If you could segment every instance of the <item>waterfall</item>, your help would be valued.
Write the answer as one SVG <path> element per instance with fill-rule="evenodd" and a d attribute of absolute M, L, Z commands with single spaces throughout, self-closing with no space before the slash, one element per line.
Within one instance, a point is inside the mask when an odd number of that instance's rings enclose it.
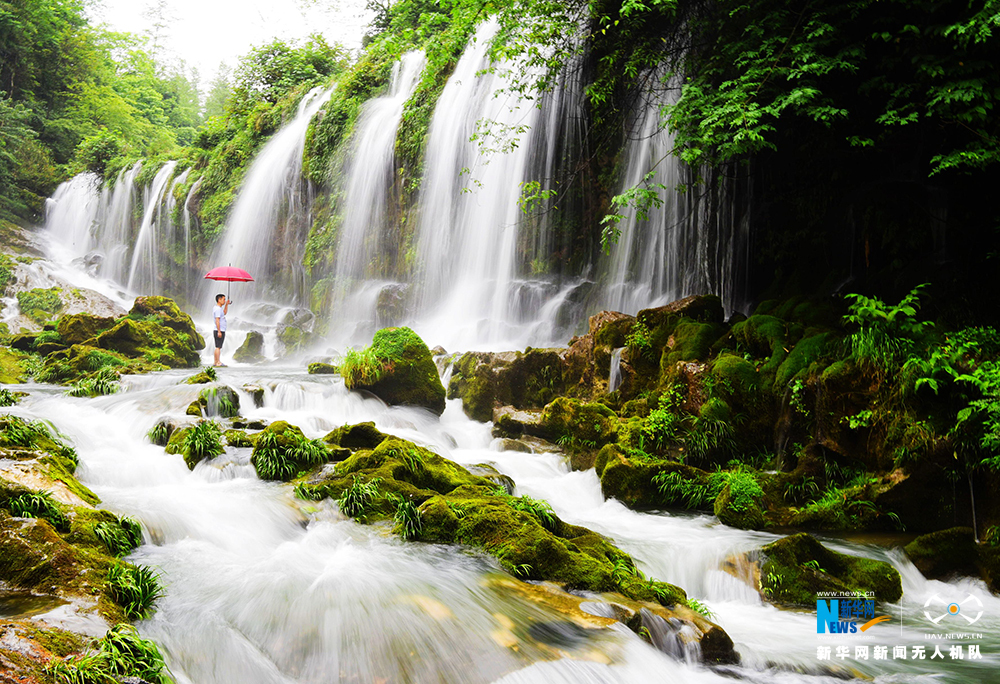
<path fill-rule="evenodd" d="M 343 219 L 340 229 L 340 240 L 336 260 L 335 277 L 346 282 L 363 279 L 366 275 L 377 246 L 373 243 L 382 233 L 387 216 L 387 206 L 395 181 L 394 153 L 396 134 L 403 112 L 404 105 L 411 95 L 426 61 L 423 52 L 414 51 L 406 54 L 394 65 L 388 93 L 366 103 L 359 116 L 348 165 Z"/>
<path fill-rule="evenodd" d="M 192 291 L 190 277 L 193 266 L 190 240 L 192 220 L 190 205 L 192 198 L 195 197 L 202 183 L 202 178 L 199 177 L 191 186 L 185 199 L 182 208 L 183 234 L 183 240 L 185 275 L 185 291 L 189 293 Z"/>
<path fill-rule="evenodd" d="M 662 206 L 649 208 L 647 219 L 642 219 L 634 208 L 624 209 L 620 236 L 604 266 L 605 287 L 600 299 L 603 308 L 635 313 L 642 308 L 662 305 L 691 294 L 714 293 L 721 297 L 726 310 L 745 307 L 746 258 L 749 243 L 748 217 L 738 215 L 733 198 L 736 182 L 708 169 L 700 169 L 704 182 L 681 192 L 678 186 L 691 183 L 696 174 L 671 153 L 675 142 L 661 115 L 662 100 L 650 96 L 635 114 L 625 152 L 625 170 L 619 192 L 633 187 L 645 185 L 655 190 L 663 201 Z"/>
<path fill-rule="evenodd" d="M 127 287 L 130 292 L 140 294 L 152 294 L 158 283 L 158 270 L 157 266 L 158 250 L 158 241 L 157 230 L 161 213 L 161 204 L 177 162 L 172 160 L 163 165 L 157 172 L 151 185 L 144 190 L 144 214 L 133 251 Z M 167 219 L 168 223 L 170 219 L 168 210 Z"/>
<path fill-rule="evenodd" d="M 521 99 L 506 90 L 510 84 L 499 69 L 482 73 L 491 66 L 487 48 L 497 28 L 493 22 L 482 23 L 442 92 L 429 127 L 418 232 L 419 293 L 417 316 L 423 328 L 435 330 L 437 340 L 460 346 L 520 337 L 518 328 L 525 323 L 523 313 L 535 314 L 518 306 L 520 267 L 518 249 L 520 224 L 525 220 L 518 204 L 522 183 L 531 179 L 529 165 L 534 147 L 545 140 L 545 116 L 534 101 Z M 490 121 L 500 140 L 482 134 L 477 125 Z M 489 151 L 498 144 L 504 151 Z"/>
<path fill-rule="evenodd" d="M 139 161 L 129 169 L 121 172 L 116 179 L 113 189 L 106 187 L 101 191 L 101 202 L 102 210 L 98 220 L 97 242 L 96 247 L 103 260 L 98 273 L 103 276 L 124 286 L 131 252 L 133 211 L 135 207 L 135 181 L 142 168 L 142 162 Z"/>
<path fill-rule="evenodd" d="M 333 91 L 317 87 L 308 93 L 299 104 L 296 116 L 270 139 L 256 157 L 249 169 L 227 223 L 225 232 L 214 253 L 212 265 L 233 265 L 249 271 L 257 281 L 271 285 L 269 293 L 275 299 L 295 299 L 304 279 L 301 263 L 301 253 L 286 259 L 279 258 L 282 249 L 299 247 L 298 235 L 285 233 L 299 222 L 305 222 L 302 215 L 309 211 L 308 198 L 303 196 L 302 159 L 306 135 L 311 120 Z M 216 287 L 210 283 L 204 287 L 202 300 L 209 303 Z M 261 294 L 261 286 L 254 288 L 248 285 L 240 293 L 244 299 L 253 293 Z M 277 286 L 286 286 L 284 293 Z"/>

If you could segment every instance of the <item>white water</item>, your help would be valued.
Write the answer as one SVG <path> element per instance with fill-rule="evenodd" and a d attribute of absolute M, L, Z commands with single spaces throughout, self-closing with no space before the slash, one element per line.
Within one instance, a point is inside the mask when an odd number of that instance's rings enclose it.
<path fill-rule="evenodd" d="M 171 161 L 163 165 L 157 172 L 150 186 L 145 189 L 143 205 L 145 209 L 133 251 L 127 286 L 128 291 L 137 294 L 155 294 L 154 289 L 159 285 L 157 264 L 158 258 L 158 231 L 164 223 L 170 224 L 173 220 L 169 213 L 173 202 L 168 202 L 164 212 L 162 203 L 177 162 Z M 166 213 L 166 222 L 162 221 L 160 216 Z"/>
<path fill-rule="evenodd" d="M 49 420 L 73 441 L 82 460 L 78 475 L 101 496 L 106 507 L 142 520 L 149 542 L 130 558 L 162 572 L 167 590 L 154 616 L 138 627 L 162 646 L 178 682 L 318 682 L 322 681 L 503 682 L 723 682 L 731 679 L 660 654 L 624 629 L 595 633 L 553 654 L 524 636 L 531 624 L 562 619 L 491 583 L 498 570 L 486 559 L 449 547 L 399 541 L 382 526 L 363 526 L 342 518 L 330 501 L 315 506 L 295 500 L 288 485 L 258 482 L 248 461 L 249 450 L 234 450 L 189 472 L 181 459 L 145 442 L 143 433 L 164 415 L 179 417 L 200 388 L 177 384 L 186 374 L 174 372 L 134 378 L 127 393 L 99 399 L 71 399 L 38 387 L 15 413 Z M 265 386 L 265 406 L 256 410 L 244 394 L 242 414 L 252 418 L 287 419 L 313 438 L 342 423 L 374 420 L 380 429 L 423 443 L 465 465 L 492 462 L 515 479 L 519 492 L 548 500 L 563 519 L 604 533 L 635 557 L 648 575 L 678 584 L 707 604 L 735 642 L 744 664 L 734 672 L 750 681 L 825 682 L 815 655 L 817 645 L 893 644 L 926 645 L 920 615 L 924 601 L 933 593 L 949 597 L 974 591 L 986 605 L 979 624 L 985 660 L 977 662 L 889 661 L 846 662 L 879 681 L 988 681 L 999 662 L 994 651 L 1000 631 L 1000 601 L 971 579 L 954 583 L 928 582 L 896 551 L 832 540 L 838 550 L 889 560 L 903 572 L 906 621 L 902 637 L 897 623 L 883 626 L 874 641 L 815 635 L 815 613 L 778 610 L 761 602 L 755 591 L 718 569 L 722 560 L 770 541 L 776 535 L 727 529 L 710 516 L 639 513 L 602 498 L 595 472 L 570 472 L 560 455 L 498 451 L 487 425 L 470 421 L 453 400 L 440 420 L 420 410 L 387 407 L 375 399 L 347 392 L 339 378 L 307 376 L 296 370 L 249 368 L 220 370 L 221 380 L 235 387 L 252 380 Z M 510 637 L 519 641 L 516 652 L 503 645 Z M 502 625 L 513 622 L 513 638 Z"/>
<path fill-rule="evenodd" d="M 299 102 L 297 115 L 271 137 L 249 167 L 223 234 L 215 250 L 209 267 L 231 265 L 247 270 L 256 279 L 254 284 L 241 285 L 236 295 L 243 303 L 260 299 L 265 292 L 270 300 L 289 304 L 302 294 L 303 277 L 300 253 L 297 259 L 277 259 L 276 255 L 283 248 L 300 249 L 297 224 L 306 222 L 304 216 L 310 209 L 304 181 L 301 176 L 303 151 L 308 127 L 313 117 L 333 92 L 316 87 Z M 201 289 L 205 310 L 210 310 L 217 285 L 208 282 Z M 291 268 L 293 273 L 282 273 L 281 269 L 288 264 L 299 264 Z"/>
<path fill-rule="evenodd" d="M 608 385 L 608 392 L 614 392 L 620 385 L 622 377 L 621 368 L 621 358 L 624 347 L 614 349 L 611 355 Z"/>

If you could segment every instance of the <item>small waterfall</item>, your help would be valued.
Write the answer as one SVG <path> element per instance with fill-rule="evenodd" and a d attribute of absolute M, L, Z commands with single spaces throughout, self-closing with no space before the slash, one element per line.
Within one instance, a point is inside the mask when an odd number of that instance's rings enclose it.
<path fill-rule="evenodd" d="M 144 192 L 144 214 L 133 251 L 127 286 L 129 292 L 151 294 L 158 285 L 158 239 L 157 235 L 164 195 L 167 191 L 169 181 L 176 166 L 177 161 L 170 161 L 163 165 L 156 174 L 152 183 Z M 168 209 L 166 219 L 169 224 L 171 219 Z"/>
<path fill-rule="evenodd" d="M 95 173 L 84 172 L 59 185 L 52 197 L 46 201 L 46 224 L 49 228 L 50 241 L 57 249 L 61 258 L 66 261 L 83 256 L 91 249 L 94 242 L 95 223 L 99 215 L 101 206 L 99 189 L 100 179 Z"/>
<path fill-rule="evenodd" d="M 621 358 L 624 347 L 614 348 L 611 356 L 609 376 L 608 389 L 609 393 L 616 391 L 619 387 L 622 379 L 621 368 Z"/>
<path fill-rule="evenodd" d="M 310 207 L 301 176 L 302 159 L 306 135 L 311 120 L 333 91 L 316 87 L 299 102 L 297 115 L 270 139 L 258 154 L 249 169 L 227 223 L 226 231 L 216 249 L 212 261 L 213 266 L 230 264 L 249 271 L 256 280 L 273 286 L 272 298 L 288 300 L 301 296 L 303 278 L 301 253 L 282 258 L 282 249 L 301 249 L 295 226 L 306 223 L 305 216 Z M 203 288 L 203 300 L 209 302 L 216 286 L 209 284 Z M 261 294 L 261 288 L 248 285 L 242 291 L 244 300 L 253 292 Z"/>
<path fill-rule="evenodd" d="M 97 249 L 103 258 L 99 274 L 119 284 L 125 284 L 129 266 L 133 233 L 133 214 L 136 202 L 135 181 L 142 168 L 140 160 L 127 171 L 123 170 L 116 179 L 113 189 L 106 187 L 101 192 L 101 214 L 98 219 Z"/>

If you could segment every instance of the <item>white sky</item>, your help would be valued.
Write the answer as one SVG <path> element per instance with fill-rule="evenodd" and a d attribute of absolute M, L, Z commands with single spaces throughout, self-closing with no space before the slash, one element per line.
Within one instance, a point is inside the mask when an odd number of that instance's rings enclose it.
<path fill-rule="evenodd" d="M 237 60 L 254 46 L 268 42 L 275 37 L 287 40 L 304 38 L 318 31 L 331 43 L 338 42 L 352 50 L 358 49 L 370 16 L 365 10 L 366 0 L 167 0 L 170 21 L 162 42 L 166 53 L 158 55 L 158 61 L 178 57 L 199 70 L 200 88 L 205 93 L 221 62 L 226 62 L 230 68 L 235 67 Z M 151 31 L 152 21 L 143 15 L 155 0 L 93 0 L 88 13 L 94 23 L 105 23 L 110 30 L 144 34 Z"/>

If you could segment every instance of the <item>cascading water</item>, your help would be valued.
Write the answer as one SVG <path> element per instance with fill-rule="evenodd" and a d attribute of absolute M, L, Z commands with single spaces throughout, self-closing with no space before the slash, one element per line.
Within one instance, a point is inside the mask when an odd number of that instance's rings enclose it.
<path fill-rule="evenodd" d="M 162 203 L 176 164 L 174 160 L 163 165 L 157 172 L 151 185 L 145 189 L 143 205 L 145 209 L 133 251 L 127 286 L 129 292 L 141 294 L 152 294 L 158 284 L 158 230 L 161 226 Z M 167 203 L 166 222 L 172 221 L 169 210 L 173 202 Z"/>
<path fill-rule="evenodd" d="M 248 302 L 267 293 L 269 300 L 290 303 L 302 298 L 304 278 L 299 229 L 308 224 L 309 200 L 306 184 L 301 177 L 303 152 L 308 128 L 313 117 L 333 92 L 317 87 L 308 93 L 299 104 L 296 116 L 269 140 L 251 164 L 212 260 L 213 265 L 234 265 L 249 271 L 260 285 L 241 285 L 240 298 Z M 210 308 L 216 287 L 210 283 L 202 288 L 201 303 Z M 294 254 L 284 255 L 281 250 L 294 250 Z"/>
<path fill-rule="evenodd" d="M 622 378 L 621 367 L 621 359 L 624 347 L 614 348 L 611 356 L 608 385 L 608 392 L 614 392 L 620 386 Z"/>

